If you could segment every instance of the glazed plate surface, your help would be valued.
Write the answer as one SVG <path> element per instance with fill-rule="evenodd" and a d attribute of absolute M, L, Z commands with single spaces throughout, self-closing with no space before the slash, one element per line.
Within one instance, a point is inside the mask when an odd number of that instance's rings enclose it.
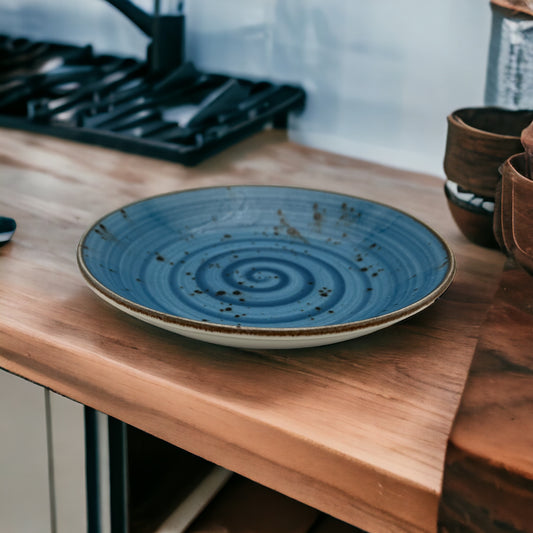
<path fill-rule="evenodd" d="M 248 348 L 294 348 L 329 344 L 361 336 L 391 325 L 420 311 L 434 302 L 449 287 L 455 272 L 455 260 L 447 244 L 427 225 L 396 209 L 364 199 L 315 190 L 264 186 L 235 186 L 189 190 L 146 199 L 123 207 L 98 220 L 83 236 L 78 247 L 78 265 L 89 286 L 102 298 L 119 309 L 142 320 L 185 336 L 213 343 Z"/>

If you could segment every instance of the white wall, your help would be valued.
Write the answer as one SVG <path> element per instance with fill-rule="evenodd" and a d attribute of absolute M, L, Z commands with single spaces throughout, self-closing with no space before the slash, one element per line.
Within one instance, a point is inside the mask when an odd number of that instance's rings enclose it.
<path fill-rule="evenodd" d="M 306 113 L 291 123 L 291 137 L 302 143 L 391 165 L 443 175 L 442 162 L 446 132 L 446 115 L 457 107 L 483 104 L 491 15 L 487 0 L 406 0 L 354 1 L 332 0 L 264 0 L 260 2 L 203 0 L 190 4 L 188 50 L 203 68 L 241 74 L 251 74 L 302 83 L 309 95 Z"/>
<path fill-rule="evenodd" d="M 446 115 L 456 108 L 483 104 L 491 17 L 489 0 L 327 0 L 190 0 L 186 3 L 187 21 L 187 56 L 203 70 L 279 80 L 303 84 L 309 95 L 305 113 L 291 122 L 290 135 L 295 141 L 353 156 L 443 176 L 442 162 L 446 132 Z M 0 31 L 40 38 L 44 37 L 82 43 L 93 42 L 99 49 L 143 56 L 147 39 L 102 0 L 87 0 L 69 3 L 61 0 L 0 0 Z M 150 0 L 136 0 L 151 6 Z"/>

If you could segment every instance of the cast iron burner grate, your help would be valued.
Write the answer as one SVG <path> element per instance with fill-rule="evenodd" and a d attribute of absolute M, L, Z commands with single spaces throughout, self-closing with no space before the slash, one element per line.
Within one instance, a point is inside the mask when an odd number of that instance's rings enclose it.
<path fill-rule="evenodd" d="M 299 87 L 262 81 L 254 81 L 201 72 L 190 63 L 185 63 L 165 75 L 155 73 L 143 62 L 135 59 L 95 54 L 91 46 L 81 47 L 0 36 L 0 126 L 36 132 L 168 160 L 193 166 L 207 157 L 268 126 L 286 127 L 289 113 L 302 111 L 305 101 L 305 92 Z"/>

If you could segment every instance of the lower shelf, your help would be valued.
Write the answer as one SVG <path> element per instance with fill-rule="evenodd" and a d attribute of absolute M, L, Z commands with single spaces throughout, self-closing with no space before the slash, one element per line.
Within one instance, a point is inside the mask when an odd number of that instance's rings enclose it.
<path fill-rule="evenodd" d="M 112 510 L 111 514 L 125 514 L 122 530 L 126 533 L 362 533 L 360 529 L 330 517 L 311 507 L 218 466 L 132 427 L 124 425 L 122 434 L 126 442 L 118 448 L 123 450 L 127 457 L 120 461 L 125 467 L 124 497 L 111 497 L 112 506 L 123 501 L 124 509 Z M 109 458 L 116 461 L 116 457 L 111 453 Z"/>
<path fill-rule="evenodd" d="M 229 480 L 216 496 L 208 503 L 189 526 L 183 529 L 161 527 L 157 533 L 287 533 L 362 533 L 359 529 L 321 513 L 316 510 L 297 501 L 233 473 Z"/>

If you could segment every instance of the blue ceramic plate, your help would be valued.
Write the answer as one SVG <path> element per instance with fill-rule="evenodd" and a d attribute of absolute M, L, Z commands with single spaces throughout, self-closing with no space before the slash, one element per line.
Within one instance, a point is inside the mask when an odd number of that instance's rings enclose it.
<path fill-rule="evenodd" d="M 219 344 L 258 348 L 287 348 L 329 344 L 370 333 L 410 316 L 431 304 L 451 283 L 455 270 L 454 257 L 446 243 L 429 227 L 401 211 L 368 200 L 315 190 L 262 186 L 236 186 L 190 190 L 146 199 L 114 211 L 95 223 L 82 238 L 78 248 L 78 264 L 90 287 L 102 298 L 123 311 L 148 322 L 183 335 Z"/>

